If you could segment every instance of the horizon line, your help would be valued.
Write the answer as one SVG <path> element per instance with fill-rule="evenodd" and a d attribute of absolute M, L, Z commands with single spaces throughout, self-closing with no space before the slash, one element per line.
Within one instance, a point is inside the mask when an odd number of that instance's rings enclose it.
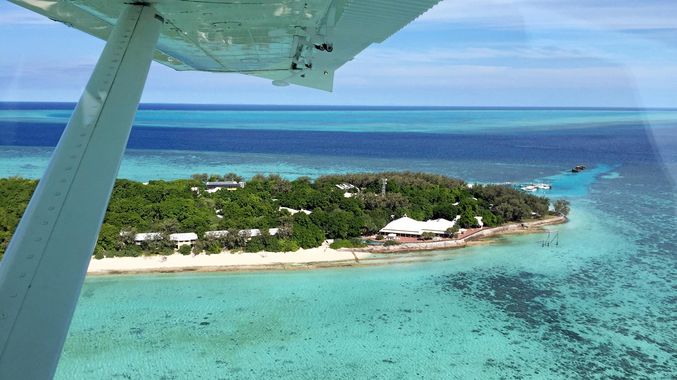
<path fill-rule="evenodd" d="M 144 102 L 139 104 L 139 109 L 148 109 L 153 106 L 188 107 L 208 107 L 212 108 L 225 107 L 241 107 L 245 108 L 250 107 L 268 107 L 302 109 L 319 109 L 323 108 L 344 109 L 429 109 L 451 110 L 456 109 L 498 110 L 502 109 L 507 110 L 513 109 L 532 110 L 616 110 L 623 111 L 646 110 L 677 111 L 677 107 L 663 107 L 617 106 L 577 106 L 517 105 L 485 105 L 481 106 L 473 105 L 381 105 L 377 104 L 357 105 L 333 104 L 275 104 L 257 103 L 253 104 L 223 103 L 180 103 Z M 48 101 L 20 100 L 16 101 L 0 100 L 0 105 L 40 105 L 49 104 L 63 106 L 71 106 L 73 109 L 78 102 L 72 101 Z"/>

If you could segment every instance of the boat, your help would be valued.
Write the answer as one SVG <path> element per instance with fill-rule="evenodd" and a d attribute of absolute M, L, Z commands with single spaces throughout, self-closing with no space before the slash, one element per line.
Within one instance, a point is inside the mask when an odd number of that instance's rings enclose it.
<path fill-rule="evenodd" d="M 580 172 L 586 169 L 586 166 L 582 165 L 576 165 L 575 167 L 571 169 L 571 172 L 576 173 Z"/>
<path fill-rule="evenodd" d="M 535 183 L 533 184 L 528 184 L 520 187 L 521 190 L 529 192 L 534 192 L 540 190 L 549 190 L 553 187 L 551 185 L 544 183 Z"/>

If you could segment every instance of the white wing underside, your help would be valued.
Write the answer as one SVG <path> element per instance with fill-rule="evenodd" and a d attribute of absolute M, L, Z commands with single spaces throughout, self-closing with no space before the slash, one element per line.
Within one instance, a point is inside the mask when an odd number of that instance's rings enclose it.
<path fill-rule="evenodd" d="M 241 73 L 270 79 L 279 84 L 289 83 L 332 91 L 334 71 L 373 43 L 380 43 L 436 4 L 439 0 L 160 0 L 151 2 L 165 20 L 153 60 L 177 70 L 190 70 Z M 102 39 L 106 39 L 127 1 L 113 0 L 9 0 L 19 5 Z"/>

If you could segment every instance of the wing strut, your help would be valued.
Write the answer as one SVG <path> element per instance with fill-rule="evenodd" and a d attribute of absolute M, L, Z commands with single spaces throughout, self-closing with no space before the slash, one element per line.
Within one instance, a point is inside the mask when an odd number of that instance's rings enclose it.
<path fill-rule="evenodd" d="M 118 19 L 87 85 L 8 247 L 0 268 L 0 379 L 49 379 L 53 377 L 92 254 L 129 135 L 163 21 L 152 6 L 128 5 Z"/>

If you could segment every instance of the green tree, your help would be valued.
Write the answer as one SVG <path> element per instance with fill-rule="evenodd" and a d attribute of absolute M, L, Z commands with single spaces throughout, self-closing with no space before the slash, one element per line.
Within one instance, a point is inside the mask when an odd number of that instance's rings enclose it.
<path fill-rule="evenodd" d="M 477 218 L 476 220 L 475 215 L 471 209 L 466 209 L 461 215 L 461 217 L 458 222 L 461 228 L 473 228 L 478 227 Z"/>
<path fill-rule="evenodd" d="M 193 192 L 190 187 L 203 187 L 208 175 L 199 174 L 190 179 L 167 181 L 151 181 L 147 184 L 123 179 L 116 181 L 94 253 L 105 256 L 137 256 L 141 254 L 169 254 L 174 252 L 173 244 L 165 238 L 174 232 L 194 232 L 203 237 L 195 245 L 195 252 L 218 253 L 225 249 L 236 250 L 246 247 L 249 237 L 238 234 L 241 229 L 257 228 L 264 232 L 248 249 L 252 249 L 259 243 L 267 250 L 293 251 L 301 247 L 312 247 L 321 244 L 324 238 L 347 239 L 377 232 L 390 221 L 406 214 L 415 219 L 440 218 L 453 219 L 460 214 L 459 227 L 473 227 L 477 225 L 475 216 L 482 216 L 485 225 L 494 226 L 503 223 L 546 214 L 549 204 L 547 199 L 528 194 L 507 186 L 491 185 L 477 185 L 470 189 L 461 180 L 425 173 L 394 172 L 390 173 L 362 173 L 324 176 L 314 180 L 305 177 L 290 181 L 276 175 L 257 175 L 249 180 L 246 187 L 237 191 Z M 4 252 L 37 182 L 19 178 L 0 179 L 0 256 Z M 162 232 L 161 240 L 145 242 L 139 247 L 134 241 L 135 232 Z M 309 216 L 301 213 L 294 216 L 277 210 L 281 206 L 310 209 L 314 212 Z M 209 230 L 229 230 L 229 234 L 213 239 L 204 238 L 204 232 Z M 355 186 L 352 197 L 344 198 L 344 191 L 335 185 L 347 183 Z M 380 196 L 381 180 L 388 177 L 387 196 Z M 555 207 L 557 212 L 567 214 L 569 204 L 560 202 Z M 265 236 L 267 228 L 280 228 L 277 236 Z M 212 176 L 218 179 L 240 180 L 239 175 Z"/>
<path fill-rule="evenodd" d="M 521 221 L 526 217 L 530 216 L 530 209 L 522 199 L 516 198 L 506 198 L 494 208 L 497 215 L 501 217 L 503 220 L 510 221 Z"/>
<path fill-rule="evenodd" d="M 200 173 L 198 174 L 192 174 L 191 177 L 194 180 L 202 182 L 206 182 L 209 178 L 209 175 L 206 173 Z"/>
<path fill-rule="evenodd" d="M 223 180 L 230 181 L 241 182 L 245 179 L 235 173 L 231 172 L 229 172 L 223 176 Z"/>
<path fill-rule="evenodd" d="M 285 252 L 294 252 L 298 250 L 299 246 L 297 242 L 293 240 L 287 239 L 280 239 L 279 242 L 280 251 Z"/>
<path fill-rule="evenodd" d="M 168 235 L 161 233 L 160 234 L 152 238 L 142 241 L 140 247 L 145 251 L 153 254 L 157 254 L 168 255 L 174 253 L 174 246 L 173 242 L 169 240 Z M 136 250 L 129 250 L 128 253 L 136 252 Z"/>
<path fill-rule="evenodd" d="M 212 242 L 212 243 L 206 246 L 205 250 L 204 250 L 206 254 L 216 254 L 221 253 L 221 252 L 223 248 L 218 242 Z"/>
<path fill-rule="evenodd" d="M 311 248 L 320 246 L 325 239 L 325 235 L 321 228 L 314 224 L 306 214 L 302 213 L 298 213 L 293 216 L 292 236 L 292 240 L 298 243 L 299 246 L 303 248 Z"/>
<path fill-rule="evenodd" d="M 446 231 L 447 236 L 452 237 L 456 237 L 460 229 L 458 222 L 451 227 L 449 227 Z"/>
<path fill-rule="evenodd" d="M 246 244 L 244 248 L 245 248 L 245 252 L 256 252 L 263 251 L 265 248 L 265 244 L 263 238 L 260 236 L 255 236 L 250 239 Z"/>
<path fill-rule="evenodd" d="M 433 209 L 433 218 L 437 219 L 438 218 L 444 218 L 448 220 L 454 220 L 455 216 L 459 214 L 459 208 L 452 203 L 456 203 L 450 200 L 436 205 Z"/>
<path fill-rule="evenodd" d="M 102 259 L 106 252 L 112 252 L 118 250 L 120 246 L 121 233 L 119 228 L 113 225 L 107 223 L 103 223 L 100 232 L 95 249 L 94 255 L 99 254 Z"/>
<path fill-rule="evenodd" d="M 566 216 L 569 214 L 570 210 L 570 205 L 569 201 L 561 199 L 554 201 L 554 209 L 555 213 L 560 214 L 558 215 Z"/>
<path fill-rule="evenodd" d="M 182 245 L 178 250 L 180 254 L 184 255 L 188 255 L 192 253 L 192 248 L 190 245 L 186 244 L 187 245 Z"/>
<path fill-rule="evenodd" d="M 225 249 L 232 250 L 242 248 L 246 245 L 249 237 L 247 234 L 242 234 L 236 229 L 229 229 L 227 234 L 221 238 L 222 245 Z"/>
<path fill-rule="evenodd" d="M 104 253 L 102 249 L 97 245 L 95 248 L 94 255 L 95 259 L 100 260 L 104 258 Z"/>
<path fill-rule="evenodd" d="M 172 218 L 164 218 L 155 224 L 154 229 L 158 232 L 160 232 L 166 235 L 179 232 L 181 228 L 179 223 L 176 219 Z"/>
<path fill-rule="evenodd" d="M 490 211 L 485 209 L 481 211 L 482 220 L 485 227 L 494 227 L 499 225 L 500 224 L 496 215 L 495 215 Z"/>

